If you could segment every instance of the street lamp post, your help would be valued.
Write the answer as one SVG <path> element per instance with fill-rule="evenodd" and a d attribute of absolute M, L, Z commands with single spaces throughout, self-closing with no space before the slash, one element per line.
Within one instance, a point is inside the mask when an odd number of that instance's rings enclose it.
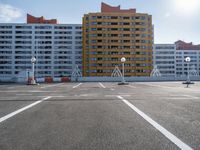
<path fill-rule="evenodd" d="M 124 64 L 126 60 L 126 58 L 124 57 L 121 58 L 122 66 L 122 81 L 119 83 L 117 84 L 121 85 L 125 85 L 126 84 L 127 85 L 129 83 L 125 82 L 124 75 Z"/>
<path fill-rule="evenodd" d="M 126 60 L 126 58 L 124 57 L 121 58 L 122 66 L 122 82 L 125 83 L 124 74 L 124 64 Z"/>
<path fill-rule="evenodd" d="M 36 84 L 35 77 L 35 73 L 34 69 L 35 71 L 35 66 L 36 58 L 34 57 L 31 58 L 32 68 L 32 75 L 33 73 L 32 77 L 31 84 L 34 85 Z"/>
<path fill-rule="evenodd" d="M 29 78 L 30 74 L 29 73 L 29 69 L 27 69 L 27 85 L 31 83 L 29 83 Z"/>
<path fill-rule="evenodd" d="M 191 59 L 189 58 L 191 57 L 186 57 L 185 61 L 187 62 L 187 82 L 190 83 L 189 68 L 189 64 Z"/>
<path fill-rule="evenodd" d="M 194 83 L 190 81 L 190 77 L 189 73 L 190 75 L 189 64 L 191 60 L 190 57 L 186 57 L 185 60 L 187 63 L 187 77 L 186 82 L 184 82 L 182 83 L 187 85 L 188 88 L 190 84 L 194 84 Z"/>

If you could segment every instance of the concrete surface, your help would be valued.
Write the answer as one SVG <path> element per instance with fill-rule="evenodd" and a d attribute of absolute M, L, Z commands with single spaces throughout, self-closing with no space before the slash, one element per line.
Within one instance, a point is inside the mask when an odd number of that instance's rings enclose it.
<path fill-rule="evenodd" d="M 121 96 L 164 128 L 192 149 L 200 150 L 200 81 L 187 88 L 180 82 L 143 82 L 131 83 L 128 85 L 118 85 L 117 82 L 91 82 L 89 83 L 70 83 L 42 84 L 38 86 L 32 86 L 12 84 L 6 85 L 0 85 L 0 146 L 0 150 L 88 150 L 171 150 L 181 149 L 173 141 L 173 139 L 168 138 L 141 116 L 117 97 Z M 49 96 L 52 96 L 48 100 L 42 101 L 27 109 L 12 116 L 7 115 Z M 1 121 L 5 116 L 8 117 L 5 121 Z"/>

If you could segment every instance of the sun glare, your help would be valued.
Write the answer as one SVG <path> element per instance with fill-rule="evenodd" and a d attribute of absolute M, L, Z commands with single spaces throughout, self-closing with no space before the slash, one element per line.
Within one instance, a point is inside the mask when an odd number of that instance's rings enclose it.
<path fill-rule="evenodd" d="M 179 13 L 184 15 L 188 15 L 188 16 L 197 14 L 200 9 L 200 0 L 173 0 L 174 2 L 175 10 Z"/>

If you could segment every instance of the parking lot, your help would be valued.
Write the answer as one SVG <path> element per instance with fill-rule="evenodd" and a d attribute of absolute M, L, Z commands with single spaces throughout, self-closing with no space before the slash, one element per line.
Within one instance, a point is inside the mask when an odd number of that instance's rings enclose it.
<path fill-rule="evenodd" d="M 11 84 L 5 85 L 0 85 L 0 150 L 80 150 L 133 150 L 162 150 L 191 149 L 200 150 L 200 82 L 197 82 L 188 88 L 180 82 L 133 82 L 128 85 L 119 85 L 114 82 L 92 82 L 86 83 L 66 83 L 44 84 L 36 86 Z"/>

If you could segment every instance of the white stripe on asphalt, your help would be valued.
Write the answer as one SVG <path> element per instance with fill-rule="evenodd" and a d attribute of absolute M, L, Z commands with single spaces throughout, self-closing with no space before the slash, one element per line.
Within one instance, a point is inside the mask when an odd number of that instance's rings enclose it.
<path fill-rule="evenodd" d="M 183 96 L 193 99 L 199 99 L 199 97 L 188 95 L 183 95 Z"/>
<path fill-rule="evenodd" d="M 177 145 L 180 149 L 185 150 L 192 150 L 192 148 L 179 139 L 174 135 L 167 130 L 152 119 L 136 107 L 128 101 L 122 97 L 120 96 L 116 96 L 120 99 L 131 108 L 137 113 L 144 119 L 157 129 L 159 131 L 172 142 Z"/>
<path fill-rule="evenodd" d="M 6 89 L 14 89 L 16 87 L 9 87 Z"/>
<path fill-rule="evenodd" d="M 106 88 L 103 84 L 99 82 L 99 83 L 102 88 Z"/>
<path fill-rule="evenodd" d="M 126 85 L 127 87 L 136 88 L 135 86 L 130 85 Z"/>
<path fill-rule="evenodd" d="M 20 91 L 14 90 L 16 91 L 0 91 L 0 93 L 20 93 L 21 92 L 21 93 L 25 92 L 34 93 L 43 93 L 50 92 L 48 93 L 54 92 L 58 92 L 56 91 L 34 91 L 36 90 L 32 91 L 34 90 L 29 91 Z"/>
<path fill-rule="evenodd" d="M 64 84 L 65 83 L 58 83 L 60 84 L 55 84 L 42 87 L 40 88 L 45 88 L 57 86 Z"/>
<path fill-rule="evenodd" d="M 75 88 L 76 88 L 82 84 L 83 83 L 79 83 L 78 85 L 72 87 Z"/>
<path fill-rule="evenodd" d="M 5 116 L 0 118 L 0 123 L 18 114 L 26 110 L 27 109 L 28 109 L 46 100 L 51 98 L 51 96 L 49 96 L 47 97 L 42 99 L 31 104 L 24 107 L 9 114 Z"/>
<path fill-rule="evenodd" d="M 16 96 L 29 96 L 34 94 L 25 94 L 21 93 L 23 94 L 16 94 Z"/>

